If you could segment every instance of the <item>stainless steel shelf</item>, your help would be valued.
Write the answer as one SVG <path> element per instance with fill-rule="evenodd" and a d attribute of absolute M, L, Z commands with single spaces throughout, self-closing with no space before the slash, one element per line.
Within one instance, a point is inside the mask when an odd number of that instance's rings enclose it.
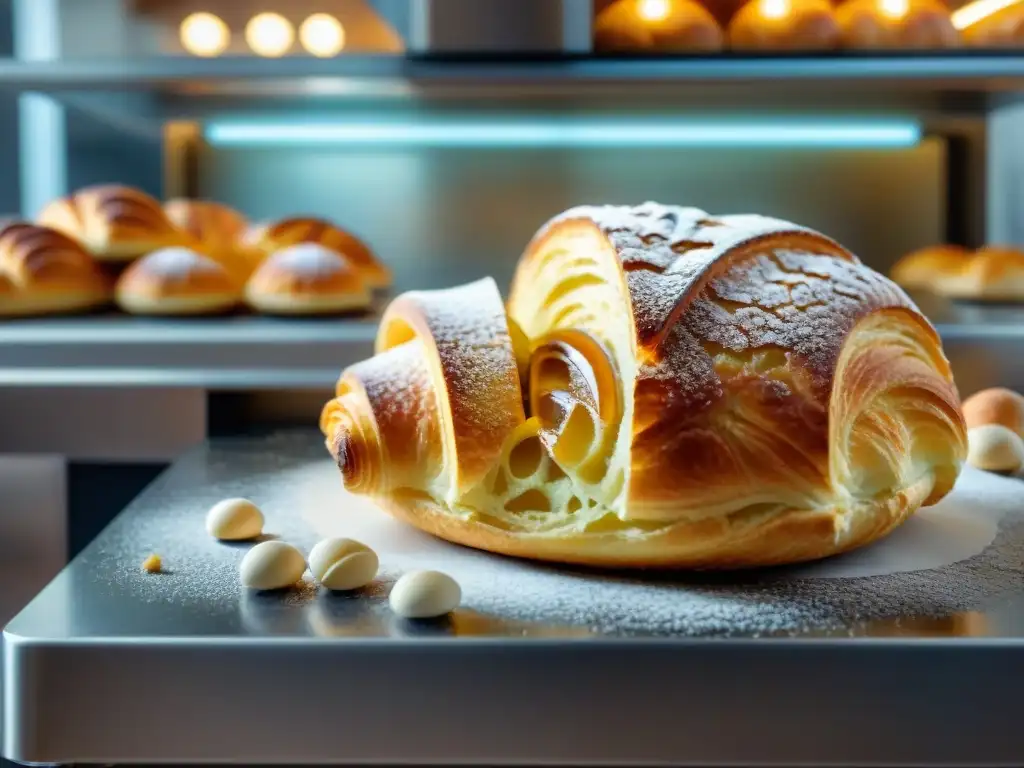
<path fill-rule="evenodd" d="M 335 319 L 278 319 L 248 316 L 186 320 L 143 319 L 119 315 L 0 322 L 0 387 L 27 387 L 98 386 L 129 388 L 170 387 L 254 391 L 272 389 L 331 390 L 342 367 L 371 355 L 380 311 L 363 317 Z M 927 296 L 915 296 L 920 307 L 935 321 L 964 392 L 995 384 L 1024 387 L 1024 306 L 954 304 Z"/>
<path fill-rule="evenodd" d="M 1007 519 L 988 554 L 932 571 L 825 581 L 764 575 L 652 577 L 663 587 L 720 601 L 724 617 L 738 604 L 754 603 L 781 616 L 801 616 L 799 628 L 761 636 L 740 630 L 709 636 L 604 634 L 591 626 L 520 620 L 479 609 L 480 593 L 501 583 L 508 561 L 483 555 L 432 542 L 365 506 L 351 535 L 363 536 L 381 554 L 382 578 L 373 588 L 355 595 L 327 595 L 309 583 L 285 593 L 246 594 L 237 584 L 237 567 L 247 547 L 216 542 L 203 529 L 204 510 L 223 497 L 246 494 L 266 509 L 273 533 L 305 550 L 319 538 L 306 516 L 312 509 L 355 517 L 360 500 L 345 497 L 319 435 L 312 432 L 216 442 L 186 455 L 128 508 L 6 628 L 4 756 L 32 764 L 205 763 L 527 765 L 1019 765 L 1023 759 L 1016 702 L 1024 647 L 1020 516 Z M 458 558 L 480 559 L 462 577 L 466 604 L 447 620 L 403 622 L 388 612 L 385 591 L 404 563 L 435 559 L 453 569 Z M 560 579 L 563 589 L 530 593 L 526 600 L 565 606 L 570 589 L 614 590 L 622 576 L 520 565 L 540 577 Z M 152 550 L 163 555 L 167 573 L 142 574 L 138 565 Z M 825 609 L 843 619 L 828 632 L 809 619 Z M 900 596 L 897 614 L 878 612 L 882 593 Z M 929 586 L 938 582 L 962 585 L 954 594 Z M 876 738 L 850 738 L 851 726 Z"/>
<path fill-rule="evenodd" d="M 326 59 L 295 57 L 275 60 L 252 57 L 197 58 L 185 57 L 39 62 L 6 61 L 0 65 L 0 87 L 44 91 L 67 90 L 178 89 L 207 86 L 221 86 L 244 91 L 271 82 L 297 79 L 356 80 L 409 85 L 468 84 L 494 85 L 531 83 L 646 82 L 694 83 L 829 81 L 834 84 L 881 84 L 888 87 L 954 88 L 989 91 L 1014 89 L 1024 85 L 1024 55 L 1018 52 L 984 53 L 967 51 L 941 54 L 869 55 L 858 54 L 749 56 L 735 55 L 666 58 L 570 57 L 537 60 L 479 59 L 422 59 L 397 56 L 355 56 Z"/>
<path fill-rule="evenodd" d="M 288 320 L 254 317 L 184 320 L 151 320 L 121 316 L 13 321 L 0 323 L 0 387 L 98 386 L 139 388 L 154 387 L 177 387 L 215 390 L 308 389 L 332 389 L 342 367 L 371 355 L 379 314 L 354 319 Z"/>
<path fill-rule="evenodd" d="M 325 60 L 299 57 L 276 60 L 242 57 L 210 59 L 172 57 L 44 62 L 0 62 L 0 89 L 37 91 L 80 100 L 107 94 L 106 109 L 128 106 L 151 117 L 198 116 L 228 108 L 257 108 L 313 100 L 319 105 L 361 99 L 406 101 L 429 96 L 502 99 L 569 95 L 578 100 L 593 94 L 636 97 L 646 92 L 704 93 L 737 107 L 782 106 L 809 101 L 819 107 L 836 101 L 855 108 L 901 96 L 889 106 L 910 109 L 907 99 L 935 107 L 934 99 L 952 99 L 958 108 L 985 108 L 997 94 L 1024 90 L 1024 55 L 966 51 L 931 55 L 864 55 L 853 53 L 829 55 L 734 56 L 659 58 L 563 57 L 537 60 L 475 59 L 444 60 L 362 55 Z"/>

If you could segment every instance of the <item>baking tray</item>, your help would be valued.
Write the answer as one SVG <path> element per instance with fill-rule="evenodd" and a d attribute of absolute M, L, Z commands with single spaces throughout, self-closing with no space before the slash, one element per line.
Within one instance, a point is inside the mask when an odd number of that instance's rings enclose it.
<path fill-rule="evenodd" d="M 309 584 L 284 593 L 244 594 L 237 583 L 237 564 L 247 547 L 215 543 L 203 530 L 204 511 L 219 498 L 246 494 L 264 506 L 272 533 L 307 548 L 319 535 L 304 511 L 320 506 L 343 517 L 357 501 L 345 495 L 317 434 L 304 432 L 212 442 L 182 458 L 138 499 L 10 624 L 4 635 L 4 757 L 23 763 L 467 764 L 724 765 L 1021 765 L 1024 761 L 1018 702 L 1024 671 L 1024 513 L 1003 521 L 995 542 L 977 556 L 946 568 L 877 578 L 787 579 L 774 573 L 678 577 L 608 575 L 510 561 L 436 542 L 373 512 L 377 547 L 384 535 L 396 537 L 390 551 L 382 552 L 382 583 L 356 596 L 324 594 Z M 387 580 L 416 558 L 422 541 L 438 566 L 493 563 L 495 578 L 466 583 L 465 607 L 446 620 L 416 624 L 396 619 L 386 608 Z M 605 626 L 580 610 L 611 589 L 669 589 L 681 607 L 698 597 L 722 603 L 722 614 L 756 618 L 739 622 Z M 525 592 L 508 572 L 575 585 L 572 589 Z M 164 557 L 167 573 L 144 575 L 139 565 L 154 550 Z M 505 615 L 484 597 L 504 592 L 516 609 Z M 630 614 L 644 619 L 644 600 L 635 600 Z"/>

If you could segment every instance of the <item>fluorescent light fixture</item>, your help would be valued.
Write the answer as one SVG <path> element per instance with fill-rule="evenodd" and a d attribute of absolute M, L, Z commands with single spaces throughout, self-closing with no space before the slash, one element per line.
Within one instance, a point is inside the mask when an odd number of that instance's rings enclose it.
<path fill-rule="evenodd" d="M 921 140 L 920 125 L 906 121 L 775 121 L 753 120 L 719 121 L 648 119 L 618 120 L 593 117 L 585 119 L 576 118 L 457 120 L 407 118 L 401 122 L 387 119 L 320 122 L 223 121 L 207 123 L 204 138 L 213 147 L 304 146 L 323 145 L 345 147 L 432 147 L 475 148 L 528 147 L 541 148 L 608 147 L 757 147 L 852 148 L 909 147 Z"/>

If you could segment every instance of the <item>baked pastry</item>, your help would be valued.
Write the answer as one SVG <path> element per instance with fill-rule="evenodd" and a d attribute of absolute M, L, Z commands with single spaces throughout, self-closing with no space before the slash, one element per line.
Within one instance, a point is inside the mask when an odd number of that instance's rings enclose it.
<path fill-rule="evenodd" d="M 117 303 L 125 312 L 144 315 L 199 315 L 224 313 L 237 307 L 242 299 L 239 285 L 221 264 L 196 251 L 181 246 L 155 251 L 131 264 L 119 278 L 116 288 Z"/>
<path fill-rule="evenodd" d="M 656 7 L 657 15 L 651 15 L 645 0 L 617 0 L 599 14 L 594 23 L 594 46 L 597 51 L 650 52 L 709 52 L 721 50 L 724 42 L 724 33 L 715 18 L 701 5 L 693 0 L 667 0 Z"/>
<path fill-rule="evenodd" d="M 107 304 L 111 297 L 111 286 L 100 268 L 79 244 L 60 232 L 26 222 L 7 222 L 0 229 L 0 316 L 16 316 L 68 313 L 92 309 Z"/>
<path fill-rule="evenodd" d="M 372 297 L 359 272 L 342 256 L 334 250 L 315 243 L 299 243 L 282 249 L 272 254 L 262 262 L 246 285 L 245 296 L 250 306 L 259 311 L 272 314 L 295 315 L 328 314 L 365 310 L 371 305 Z"/>
<path fill-rule="evenodd" d="M 992 8 L 992 3 L 987 0 L 977 0 L 958 9 L 953 16 L 954 23 L 959 27 L 963 39 L 966 44 L 973 47 L 1000 48 L 1015 48 L 1024 46 L 1024 5 L 1016 2 L 1003 3 L 1003 7 Z"/>
<path fill-rule="evenodd" d="M 955 47 L 960 44 L 960 35 L 951 22 L 948 8 L 939 0 L 846 0 L 836 12 L 844 47 L 862 49 L 896 48 L 903 49 L 935 49 Z"/>
<path fill-rule="evenodd" d="M 968 432 L 968 449 L 967 462 L 972 466 L 986 471 L 1016 473 L 1024 466 L 1024 440 L 1016 433 L 999 424 L 987 424 L 970 428 Z"/>
<path fill-rule="evenodd" d="M 1024 252 L 1012 248 L 988 246 L 975 252 L 965 267 L 958 275 L 937 281 L 933 289 L 941 295 L 955 299 L 979 301 L 1008 302 L 1024 301 Z"/>
<path fill-rule="evenodd" d="M 728 28 L 728 45 L 735 50 L 762 51 L 801 51 L 834 49 L 840 45 L 840 30 L 834 11 L 828 0 L 751 0 L 736 13 Z"/>
<path fill-rule="evenodd" d="M 993 424 L 1003 426 L 1024 438 L 1024 396 L 1009 389 L 999 387 L 982 390 L 967 398 L 962 405 L 967 427 L 970 428 Z"/>
<path fill-rule="evenodd" d="M 750 215 L 714 217 L 695 209 L 648 204 L 637 207 L 585 207 L 569 210 L 540 229 L 519 263 L 506 310 L 491 279 L 452 290 L 404 293 L 387 308 L 378 331 L 376 356 L 343 370 L 334 398 L 323 409 L 320 425 L 349 491 L 370 496 L 395 516 L 450 541 L 515 556 L 607 566 L 731 568 L 812 560 L 867 544 L 891 531 L 922 505 L 934 504 L 951 490 L 964 460 L 967 436 L 955 386 L 936 331 L 899 288 L 822 234 L 779 220 Z M 519 360 L 528 356 L 528 384 L 523 398 Z"/>
<path fill-rule="evenodd" d="M 38 223 L 65 233 L 82 244 L 98 260 L 108 262 L 126 262 L 160 248 L 192 244 L 191 238 L 169 220 L 159 202 L 140 190 L 120 185 L 98 185 L 81 189 L 70 197 L 53 201 L 38 215 Z"/>
<path fill-rule="evenodd" d="M 374 255 L 367 245 L 351 233 L 321 219 L 305 218 L 289 218 L 270 223 L 257 225 L 249 229 L 244 239 L 244 245 L 266 256 L 288 246 L 303 243 L 315 243 L 340 253 L 357 269 L 365 285 L 372 289 L 387 287 L 391 282 L 391 273 Z"/>
<path fill-rule="evenodd" d="M 243 215 L 229 206 L 215 202 L 200 200 L 175 199 L 164 203 L 164 210 L 173 224 L 188 233 L 195 243 L 195 248 L 224 266 L 234 276 L 243 282 L 247 280 L 258 264 L 258 260 L 253 258 L 250 251 L 242 247 L 242 241 L 248 229 L 249 224 Z"/>
<path fill-rule="evenodd" d="M 938 245 L 924 248 L 911 252 L 900 259 L 891 269 L 890 276 L 895 282 L 904 288 L 914 290 L 933 291 L 939 282 L 952 278 L 958 278 L 968 264 L 972 254 L 968 249 L 954 245 Z"/>

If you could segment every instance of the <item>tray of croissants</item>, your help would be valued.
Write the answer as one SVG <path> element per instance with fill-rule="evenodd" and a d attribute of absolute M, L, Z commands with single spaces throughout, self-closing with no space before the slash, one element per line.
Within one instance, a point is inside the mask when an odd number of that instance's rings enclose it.
<path fill-rule="evenodd" d="M 266 223 L 250 223 L 241 213 L 221 203 L 177 198 L 163 203 L 138 189 L 114 184 L 90 186 L 47 205 L 33 221 L 6 220 L 0 224 L 0 317 L 20 317 L 93 312 L 115 307 L 131 315 L 180 316 L 222 315 L 242 310 L 277 316 L 316 316 L 366 312 L 372 307 L 375 292 L 390 286 L 391 273 L 361 238 L 329 220 L 299 215 Z"/>
<path fill-rule="evenodd" d="M 1008 49 L 1024 47 L 1024 4 L 1012 2 L 994 3 L 989 0 L 973 0 L 954 10 L 943 0 L 616 0 L 604 6 L 593 22 L 594 51 L 609 54 L 705 54 L 729 51 L 744 54 L 841 51 L 946 51 L 957 48 Z"/>

